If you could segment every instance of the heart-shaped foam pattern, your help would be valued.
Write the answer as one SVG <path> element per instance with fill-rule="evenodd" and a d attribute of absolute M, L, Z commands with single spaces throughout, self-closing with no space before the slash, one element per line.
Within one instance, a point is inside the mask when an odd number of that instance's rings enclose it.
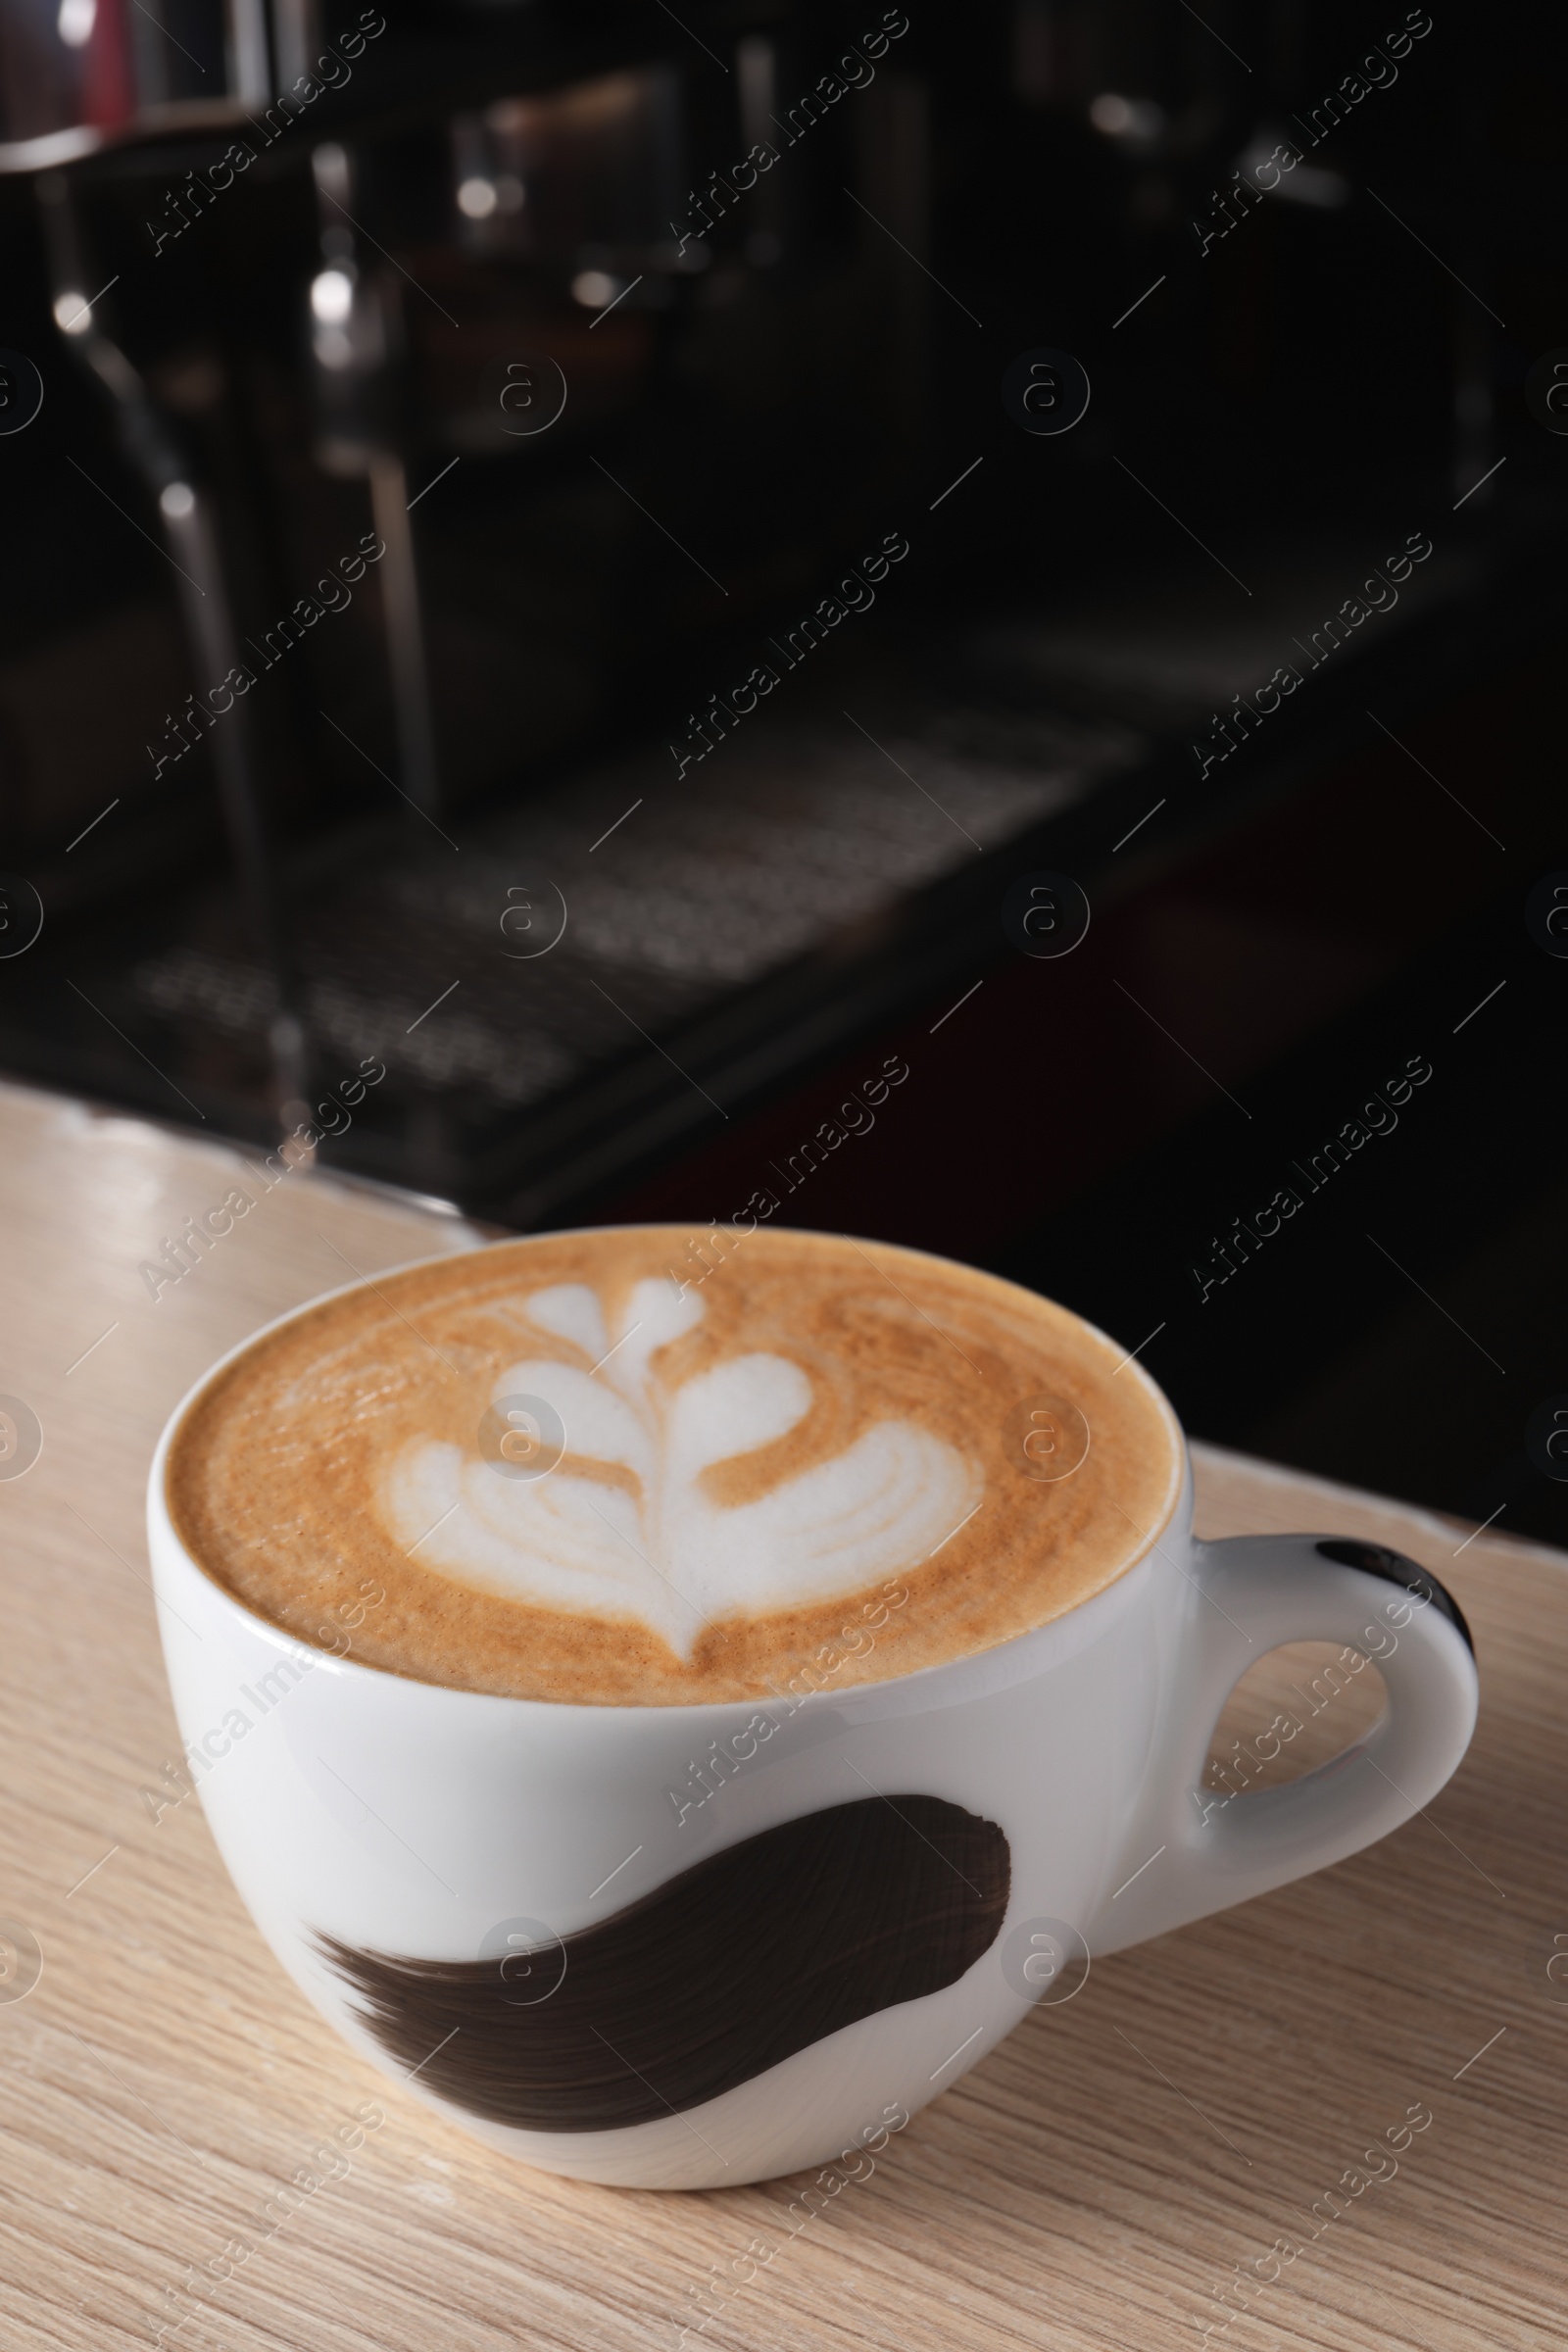
<path fill-rule="evenodd" d="M 641 1621 L 689 1659 L 705 1627 L 739 1613 L 755 1617 L 858 1593 L 925 1557 L 980 1498 L 978 1470 L 930 1429 L 896 1417 L 877 1421 L 826 1461 L 771 1480 L 747 1502 L 714 1501 L 703 1474 L 777 1445 L 810 1413 L 813 1383 L 798 1363 L 778 1353 L 742 1352 L 679 1381 L 658 1367 L 659 1354 L 703 1320 L 703 1300 L 661 1280 L 640 1281 L 610 1315 L 588 1285 L 556 1286 L 521 1299 L 521 1315 L 573 1353 L 519 1358 L 497 1376 L 492 1396 L 542 1398 L 564 1431 L 565 1455 L 534 1481 L 501 1476 L 475 1444 L 414 1443 L 391 1465 L 382 1505 L 394 1541 L 462 1580 L 541 1606 Z"/>

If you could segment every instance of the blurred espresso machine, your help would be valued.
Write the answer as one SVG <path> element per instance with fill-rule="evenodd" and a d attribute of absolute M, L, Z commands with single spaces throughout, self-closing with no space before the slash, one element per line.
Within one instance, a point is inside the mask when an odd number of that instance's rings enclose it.
<path fill-rule="evenodd" d="M 610 730 L 749 612 L 794 588 L 874 511 L 917 449 L 928 384 L 923 302 L 900 257 L 924 250 L 923 91 L 893 51 L 908 20 L 871 12 L 832 107 L 813 93 L 834 13 L 743 5 L 697 28 L 645 4 L 577 9 L 541 0 L 428 0 L 383 12 L 311 0 L 6 0 L 0 11 L 0 178 L 24 237 L 34 207 L 50 324 L 20 318 L 0 339 L 42 368 L 65 463 L 40 457 L 39 534 L 55 540 L 98 498 L 163 555 L 161 631 L 145 609 L 111 668 L 169 686 L 163 717 L 136 712 L 140 751 L 87 782 L 14 741 L 0 815 L 37 861 L 121 782 L 144 805 L 132 865 L 205 837 L 220 811 L 251 949 L 265 967 L 272 1091 L 287 1106 L 311 1091 L 278 842 L 396 795 L 442 839 L 466 803 Z M 54 880 L 70 905 L 124 878 L 87 840 Z M 169 591 L 177 602 L 187 680 L 168 636 Z M 281 661 L 301 622 L 317 631 L 307 660 Z M 274 692 L 249 692 L 264 663 L 283 668 Z M 790 172 L 758 172 L 797 144 Z"/>
<path fill-rule="evenodd" d="M 1173 13 L 1143 0 L 986 0 L 959 19 L 862 0 L 0 0 L 0 474 L 15 554 L 0 590 L 0 874 L 24 877 L 47 914 L 37 946 L 0 967 L 0 1066 L 257 1138 L 298 1125 L 342 1071 L 379 1059 L 389 1074 L 324 1157 L 520 1221 L 612 1197 L 741 1105 L 762 1101 L 1007 948 L 996 914 L 1009 871 L 1088 865 L 1159 803 L 1140 851 L 1237 791 L 1269 747 L 1194 779 L 1185 739 L 1370 560 L 1463 498 L 1424 582 L 1504 608 L 1459 558 L 1497 514 L 1498 416 L 1530 357 L 1500 330 L 1505 163 L 1484 164 L 1483 95 L 1458 37 L 1411 33 L 1291 176 L 1243 204 L 1234 186 L 1349 74 L 1365 30 L 1340 0 Z M 1083 417 L 1054 439 L 1006 402 L 1006 370 L 1044 349 L 1072 356 L 1094 389 Z M 1461 200 L 1485 165 L 1492 215 Z M 1126 818 L 1081 816 L 1104 793 Z"/>
<path fill-rule="evenodd" d="M 451 0 L 383 13 L 300 0 L 8 0 L 0 15 L 0 174 L 25 179 L 37 204 L 54 334 L 40 359 L 56 383 L 70 362 L 144 494 L 132 526 L 163 543 L 195 682 L 146 748 L 157 787 L 188 759 L 210 767 L 253 939 L 276 996 L 270 1031 L 286 1101 L 308 1092 L 274 842 L 341 779 L 348 805 L 372 774 L 430 821 L 594 729 L 780 562 L 780 523 L 805 496 L 842 529 L 913 431 L 919 355 L 907 297 L 874 318 L 844 223 L 821 219 L 822 168 L 783 175 L 726 228 L 749 153 L 816 131 L 826 174 L 844 177 L 843 126 L 784 116 L 797 25 L 775 9 L 729 11 L 720 53 L 659 10 Z M 352 621 L 331 631 L 332 710 L 310 710 L 321 687 L 290 673 L 284 694 L 235 695 L 213 725 L 210 683 L 252 675 L 293 614 L 296 583 L 331 579 L 340 554 L 365 576 L 362 539 L 377 568 Z M 673 497 L 583 464 L 633 417 L 676 485 Z M 919 133 L 908 90 L 882 85 L 852 126 L 870 162 Z M 848 333 L 882 379 L 854 416 L 831 348 Z M 645 506 L 708 550 L 708 575 L 640 537 Z M 816 376 L 825 433 L 800 436 L 802 377 Z M 116 484 L 68 451 L 78 479 L 123 509 Z M 790 446 L 759 447 L 769 409 L 791 420 Z M 890 186 L 890 229 L 921 229 Z M 465 459 L 470 478 L 438 485 Z"/>

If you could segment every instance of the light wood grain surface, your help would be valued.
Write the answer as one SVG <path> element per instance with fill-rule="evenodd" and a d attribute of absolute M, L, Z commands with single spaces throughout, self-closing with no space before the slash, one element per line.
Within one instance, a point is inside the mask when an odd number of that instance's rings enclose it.
<path fill-rule="evenodd" d="M 1483 1682 L 1482 1723 L 1467 1762 L 1428 1813 L 1371 1851 L 1258 1901 L 1097 1965 L 1073 2000 L 1039 2007 L 998 2051 L 891 2141 L 874 2170 L 791 2237 L 790 2183 L 669 2196 L 570 2184 L 490 2154 L 369 2073 L 314 2015 L 273 1963 L 230 1887 L 195 1800 L 153 1819 L 140 1794 L 178 1749 L 158 1648 L 141 1524 L 145 1466 L 166 1412 L 212 1358 L 270 1315 L 349 1277 L 475 1239 L 461 1223 L 298 1172 L 156 1303 L 136 1268 L 236 1180 L 234 1153 L 17 1090 L 0 1089 L 1 1388 L 38 1415 L 44 1449 L 27 1475 L 0 1483 L 3 1584 L 0 1870 L 0 2279 L 7 2348 L 148 2345 L 162 2324 L 182 2352 L 482 2352 L 508 2344 L 609 2352 L 701 2342 L 732 2347 L 1166 2347 L 1223 2324 L 1211 2291 L 1249 2265 L 1251 2303 L 1221 2338 L 1236 2347 L 1462 2348 L 1563 2343 L 1568 2051 L 1568 1560 L 1213 1451 L 1199 1460 L 1203 1532 L 1303 1527 L 1390 1540 L 1449 1582 L 1476 1631 Z M 385 2119 L 270 2237 L 262 2207 L 366 2101 Z M 1347 2199 L 1342 2177 L 1415 2105 L 1432 2117 L 1383 2180 Z M 1306 1689 L 1300 1658 L 1273 1663 L 1271 1689 L 1239 1693 L 1221 1746 Z M 1329 2227 L 1309 2209 L 1337 2186 L 1348 2210 Z M 1333 1745 L 1335 1708 L 1322 1708 L 1309 1732 Z M 1348 1737 L 1361 1689 L 1338 1704 Z"/>

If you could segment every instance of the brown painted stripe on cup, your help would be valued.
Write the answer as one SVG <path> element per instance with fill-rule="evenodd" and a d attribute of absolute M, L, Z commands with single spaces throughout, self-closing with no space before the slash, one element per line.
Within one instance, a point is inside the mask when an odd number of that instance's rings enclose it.
<path fill-rule="evenodd" d="M 433 1960 L 357 1949 L 323 1934 L 316 1941 L 359 1996 L 366 2021 L 384 2050 L 442 2097 L 485 2119 L 537 2131 L 589 2132 L 640 2124 L 704 2104 L 855 2021 L 938 1990 L 960 1978 L 994 1942 L 1006 1909 L 1010 1879 L 1009 1844 L 999 1826 L 938 1796 L 901 1794 L 853 1801 L 782 1823 L 705 1859 L 609 1918 L 562 1938 L 548 1971 L 565 1965 L 545 1998 L 519 1999 L 517 1971 L 501 1958 Z"/>

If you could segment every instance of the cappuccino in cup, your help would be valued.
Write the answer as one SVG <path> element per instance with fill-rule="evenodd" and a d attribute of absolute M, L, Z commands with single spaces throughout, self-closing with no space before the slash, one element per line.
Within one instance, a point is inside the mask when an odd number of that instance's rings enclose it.
<path fill-rule="evenodd" d="M 351 1652 L 362 1665 L 471 1691 L 595 1706 L 669 1706 L 761 1697 L 813 1661 L 842 1688 L 932 1668 L 1008 1641 L 1085 1602 L 1123 1574 L 1171 1513 L 1183 1475 L 1180 1431 L 1142 1369 L 1069 1311 L 983 1273 L 888 1245 L 759 1227 L 696 1279 L 692 1234 L 651 1226 L 524 1238 L 389 1275 L 328 1298 L 265 1335 L 203 1390 L 173 1439 L 166 1489 L 174 1529 L 191 1554 L 243 1605 L 308 1643 L 354 1622 Z M 368 1615 L 359 1597 L 369 1587 L 386 1595 Z"/>
<path fill-rule="evenodd" d="M 490 2143 L 561 2174 L 643 2187 L 717 2187 L 837 2161 L 875 2115 L 909 2117 L 990 2050 L 1035 2001 L 1075 1998 L 1098 1958 L 1352 1853 L 1425 1806 L 1462 1756 L 1476 1713 L 1476 1673 L 1461 1614 L 1430 1572 L 1376 1544 L 1327 1534 L 1198 1540 L 1180 1427 L 1142 1365 L 1065 1309 L 986 1274 L 888 1245 L 759 1227 L 711 1262 L 682 1228 L 542 1234 L 377 1276 L 283 1318 L 215 1366 L 172 1416 L 149 1474 L 149 1544 L 176 1716 L 214 1836 L 260 1929 L 303 1990 L 371 2065 Z M 1200 1788 L 1210 1734 L 1229 1688 L 1270 1647 L 1310 1638 L 1371 1648 L 1390 1703 L 1358 1752 L 1296 1784 L 1222 1805 Z"/>

